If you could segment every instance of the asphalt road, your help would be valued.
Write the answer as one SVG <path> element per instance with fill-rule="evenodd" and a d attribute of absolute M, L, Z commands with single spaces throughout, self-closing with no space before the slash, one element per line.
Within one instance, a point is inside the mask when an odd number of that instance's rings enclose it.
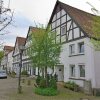
<path fill-rule="evenodd" d="M 0 79 L 0 100 L 9 100 L 9 96 L 8 95 L 13 92 L 17 92 L 17 79 L 16 78 L 12 78 L 8 77 L 7 79 Z"/>

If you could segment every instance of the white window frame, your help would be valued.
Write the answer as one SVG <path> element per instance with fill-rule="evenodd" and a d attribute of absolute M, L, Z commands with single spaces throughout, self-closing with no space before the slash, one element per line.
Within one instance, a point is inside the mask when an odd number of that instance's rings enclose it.
<path fill-rule="evenodd" d="M 70 78 L 75 78 L 76 76 L 75 64 L 70 64 L 69 68 L 70 66 Z M 73 71 L 72 73 L 72 69 L 73 67 Z"/>
<path fill-rule="evenodd" d="M 71 44 L 70 46 L 69 44 L 69 55 L 74 55 L 75 53 L 75 44 Z M 72 49 L 74 48 L 74 53 Z M 73 46 L 74 46 L 74 47 L 73 48 Z"/>
<path fill-rule="evenodd" d="M 78 45 L 78 53 L 80 54 L 84 54 L 85 50 L 85 46 L 83 49 L 84 50 L 81 50 L 80 45 L 81 44 L 85 45 L 84 44 L 84 42 L 79 42 Z"/>
<path fill-rule="evenodd" d="M 79 71 L 79 78 L 80 78 L 84 79 L 86 76 L 85 64 L 80 64 L 78 65 Z M 84 75 L 85 76 L 81 76 L 80 67 L 80 66 L 84 66 L 84 72 L 85 70 Z"/>

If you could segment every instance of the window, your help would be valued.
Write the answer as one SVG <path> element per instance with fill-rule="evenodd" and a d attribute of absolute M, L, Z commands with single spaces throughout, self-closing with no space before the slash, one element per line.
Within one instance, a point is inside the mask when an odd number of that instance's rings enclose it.
<path fill-rule="evenodd" d="M 82 42 L 78 44 L 79 52 L 80 53 L 84 53 L 84 42 Z"/>
<path fill-rule="evenodd" d="M 70 65 L 70 75 L 71 77 L 75 77 L 75 65 Z"/>
<path fill-rule="evenodd" d="M 80 77 L 85 77 L 85 65 L 79 65 L 79 67 Z"/>
<path fill-rule="evenodd" d="M 69 51 L 70 55 L 74 54 L 75 52 L 75 45 L 73 44 L 69 46 Z"/>
<path fill-rule="evenodd" d="M 61 29 L 61 35 L 67 34 L 66 33 L 66 26 L 62 26 Z"/>

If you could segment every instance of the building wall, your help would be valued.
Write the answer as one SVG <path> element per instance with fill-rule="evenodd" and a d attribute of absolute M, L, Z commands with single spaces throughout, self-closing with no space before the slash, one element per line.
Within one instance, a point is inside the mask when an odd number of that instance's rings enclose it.
<path fill-rule="evenodd" d="M 6 69 L 7 67 L 7 58 L 8 60 L 7 56 L 4 56 L 1 61 L 1 69 Z"/>
<path fill-rule="evenodd" d="M 61 64 L 65 65 L 64 66 L 64 82 L 70 81 L 74 81 L 81 86 L 83 86 L 84 79 L 87 80 L 91 80 L 92 84 L 92 87 L 95 87 L 96 86 L 95 81 L 95 76 L 94 65 L 94 61 L 93 50 L 91 44 L 89 43 L 89 39 L 87 38 L 83 38 L 85 39 L 82 39 L 68 43 L 64 44 L 63 47 L 60 58 Z M 84 54 L 80 55 L 82 54 L 78 54 L 78 49 L 77 51 L 78 46 L 77 48 L 78 43 L 81 43 L 79 42 L 84 42 L 84 50 L 85 48 L 84 52 L 85 50 Z M 85 77 L 81 78 L 79 75 L 79 66 L 77 65 L 82 65 L 80 64 L 85 65 Z M 69 45 L 71 44 L 75 44 L 75 55 L 73 56 L 69 56 Z M 70 77 L 70 66 L 71 64 L 75 65 L 75 77 Z"/>
<path fill-rule="evenodd" d="M 62 46 L 62 51 L 60 55 L 60 63 L 63 67 L 64 65 L 64 82 L 70 81 L 74 81 L 78 84 L 83 87 L 84 80 L 91 80 L 92 84 L 93 89 L 94 88 L 98 86 L 100 86 L 96 84 L 100 84 L 98 77 L 100 76 L 99 71 L 99 64 L 100 64 L 98 60 L 96 60 L 100 58 L 100 56 L 94 50 L 94 48 L 90 41 L 90 39 L 86 37 L 86 33 L 84 32 L 80 26 L 78 26 L 77 22 L 74 21 L 72 17 L 68 13 L 64 11 L 64 9 L 60 9 L 60 8 L 58 5 L 57 10 L 58 8 L 61 10 L 58 10 L 54 12 L 54 16 L 52 17 L 51 26 L 51 30 L 55 32 L 57 32 L 56 35 L 56 43 L 65 43 Z M 78 54 L 78 43 L 80 43 L 83 42 L 84 44 L 84 53 L 80 54 L 79 52 Z M 85 77 L 80 77 L 80 71 L 79 66 L 81 65 L 85 66 Z M 74 44 L 75 46 L 75 53 L 72 55 L 70 55 L 70 50 L 69 46 Z M 69 66 L 74 65 L 75 67 L 75 75 L 73 78 L 71 75 L 71 67 Z M 56 72 L 58 73 L 59 66 L 56 66 L 54 71 L 56 74 Z"/>
<path fill-rule="evenodd" d="M 16 42 L 15 49 L 13 55 L 13 70 L 17 75 L 18 77 L 19 73 L 19 67 L 20 57 L 18 45 L 18 42 Z"/>
<path fill-rule="evenodd" d="M 24 70 L 28 72 L 29 75 L 36 75 L 38 73 L 36 69 L 36 68 L 33 67 L 30 60 L 29 59 L 28 53 L 29 53 L 30 48 L 31 36 L 30 37 L 31 33 L 30 35 L 31 31 L 32 30 L 30 30 L 27 36 L 27 39 L 25 45 L 25 50 L 23 51 L 22 62 L 22 72 Z"/>
<path fill-rule="evenodd" d="M 95 51 L 94 56 L 94 62 L 95 66 L 94 64 L 95 72 L 95 76 L 96 80 L 95 78 L 96 84 L 96 88 L 100 88 L 100 51 Z"/>
<path fill-rule="evenodd" d="M 8 59 L 7 66 L 7 70 L 11 72 L 13 71 L 13 56 L 12 58 L 13 51 L 11 51 L 8 55 Z"/>

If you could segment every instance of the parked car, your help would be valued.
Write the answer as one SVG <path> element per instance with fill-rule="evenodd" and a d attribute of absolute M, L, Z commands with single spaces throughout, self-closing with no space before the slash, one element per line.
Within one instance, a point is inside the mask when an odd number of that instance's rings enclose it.
<path fill-rule="evenodd" d="M 3 78 L 7 78 L 7 75 L 6 70 L 0 70 L 0 79 Z"/>

